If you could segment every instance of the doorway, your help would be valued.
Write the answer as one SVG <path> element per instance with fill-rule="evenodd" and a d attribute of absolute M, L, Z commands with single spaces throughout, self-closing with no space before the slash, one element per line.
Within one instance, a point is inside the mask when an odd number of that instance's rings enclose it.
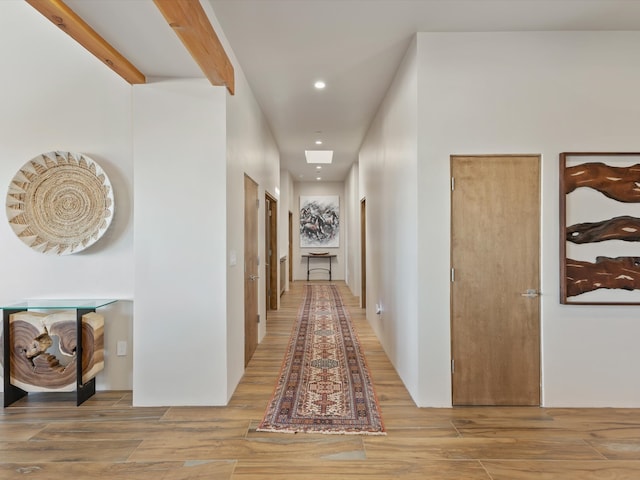
<path fill-rule="evenodd" d="M 270 195 L 266 192 L 265 197 L 265 265 L 266 310 L 277 310 L 278 306 L 278 271 L 279 265 L 277 243 L 277 201 Z"/>
<path fill-rule="evenodd" d="M 539 317 L 540 249 L 540 156 L 451 156 L 452 189 L 451 198 L 451 283 L 452 395 L 454 405 L 540 405 L 540 321 Z"/>
<path fill-rule="evenodd" d="M 247 366 L 257 347 L 258 341 L 258 324 L 259 320 L 258 303 L 258 270 L 259 266 L 258 245 L 258 211 L 259 207 L 258 186 L 251 178 L 245 175 L 244 180 L 245 200 L 244 223 L 244 273 L 245 271 L 244 281 L 245 333 L 245 367 Z"/>
<path fill-rule="evenodd" d="M 289 229 L 288 236 L 289 240 L 288 257 L 289 261 L 288 262 L 288 283 L 292 282 L 293 276 L 293 213 L 289 210 L 289 223 L 288 227 Z"/>

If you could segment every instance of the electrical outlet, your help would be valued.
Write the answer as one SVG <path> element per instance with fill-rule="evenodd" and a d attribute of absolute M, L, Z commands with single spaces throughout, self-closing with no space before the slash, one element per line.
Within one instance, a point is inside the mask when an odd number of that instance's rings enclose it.
<path fill-rule="evenodd" d="M 127 354 L 127 342 L 125 341 L 118 341 L 117 344 L 116 355 L 119 356 L 126 356 Z"/>

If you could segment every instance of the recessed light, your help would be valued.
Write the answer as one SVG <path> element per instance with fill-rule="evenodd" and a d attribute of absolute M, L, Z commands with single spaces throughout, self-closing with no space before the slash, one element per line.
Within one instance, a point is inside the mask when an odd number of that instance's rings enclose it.
<path fill-rule="evenodd" d="M 321 170 L 322 168 L 322 166 L 318 165 L 316 167 L 317 170 Z"/>
<path fill-rule="evenodd" d="M 316 177 L 317 182 L 318 181 L 322 180 L 322 178 L 320 177 Z"/>
<path fill-rule="evenodd" d="M 323 142 L 320 140 L 316 140 L 315 143 L 317 145 L 321 145 Z"/>
<path fill-rule="evenodd" d="M 315 88 L 320 90 L 325 88 L 326 86 L 325 82 L 320 80 L 319 80 L 315 82 L 314 85 Z"/>

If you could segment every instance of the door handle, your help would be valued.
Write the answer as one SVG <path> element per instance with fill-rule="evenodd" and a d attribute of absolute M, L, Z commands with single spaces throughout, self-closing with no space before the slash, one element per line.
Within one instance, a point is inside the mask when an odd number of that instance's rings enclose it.
<path fill-rule="evenodd" d="M 250 280 L 254 281 L 260 278 L 260 277 L 256 275 L 251 275 L 250 273 L 249 278 Z"/>
<path fill-rule="evenodd" d="M 539 292 L 534 289 L 527 289 L 525 293 L 521 293 L 521 296 L 531 298 L 537 297 L 539 296 Z"/>

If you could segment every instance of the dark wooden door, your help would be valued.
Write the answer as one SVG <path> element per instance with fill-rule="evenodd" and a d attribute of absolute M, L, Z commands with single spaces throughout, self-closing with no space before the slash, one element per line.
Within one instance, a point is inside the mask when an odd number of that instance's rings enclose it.
<path fill-rule="evenodd" d="M 277 245 L 277 201 L 268 194 L 265 194 L 265 266 L 266 310 L 277 310 L 278 306 L 278 291 L 277 284 L 279 264 Z"/>
<path fill-rule="evenodd" d="M 361 240 L 361 308 L 366 309 L 366 199 L 362 199 L 360 205 L 360 218 Z"/>

